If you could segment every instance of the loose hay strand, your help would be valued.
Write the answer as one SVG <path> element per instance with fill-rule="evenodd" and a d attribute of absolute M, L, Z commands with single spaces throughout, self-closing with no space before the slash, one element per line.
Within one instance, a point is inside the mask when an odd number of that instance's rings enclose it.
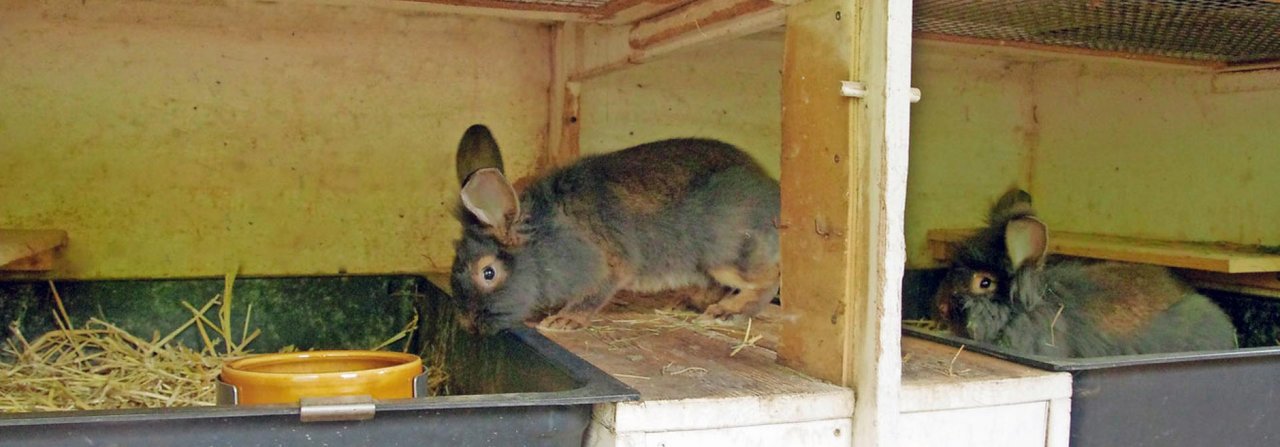
<path fill-rule="evenodd" d="M 627 374 L 616 373 L 612 376 L 620 378 L 627 378 L 643 380 L 651 380 L 652 377 Z"/>
<path fill-rule="evenodd" d="M 250 322 L 252 314 L 253 307 L 253 303 L 250 303 L 247 307 L 244 321 L 243 326 L 241 338 L 242 342 L 242 346 L 248 343 L 248 340 L 250 340 L 249 332 Z M 254 331 L 254 338 L 258 332 L 258 331 Z"/>
<path fill-rule="evenodd" d="M 193 318 L 188 320 L 170 333 L 162 339 L 153 344 L 153 346 L 162 346 L 166 345 L 192 325 L 196 323 L 197 318 L 193 316 Z M 211 308 L 211 307 L 217 303 L 216 297 L 208 301 L 198 312 L 201 316 Z M 148 354 L 152 354 L 154 352 L 148 352 Z"/>
<path fill-rule="evenodd" d="M 1059 304 L 1059 308 L 1056 313 L 1050 324 L 1049 329 L 1050 341 L 1047 346 L 1056 347 L 1056 332 L 1055 330 L 1056 324 L 1061 316 L 1065 307 L 1063 304 Z"/>
<path fill-rule="evenodd" d="M 181 304 L 193 313 L 193 317 L 196 327 L 201 338 L 204 343 L 204 349 L 200 352 L 207 352 L 211 355 L 216 355 L 216 347 L 209 337 L 204 325 L 208 320 L 203 317 L 195 308 L 185 301 Z M 217 300 L 216 296 L 213 300 Z"/>
<path fill-rule="evenodd" d="M 61 330 L 65 333 L 72 325 L 71 321 L 66 311 L 61 298 L 52 280 L 48 280 L 48 283 L 55 302 L 57 310 L 54 316 L 55 321 Z M 83 350 L 81 346 L 77 345 L 76 350 L 83 357 Z"/>
<path fill-rule="evenodd" d="M 234 282 L 236 275 L 236 271 L 232 271 L 224 276 L 224 287 L 222 303 L 219 310 L 219 318 L 222 330 L 221 331 L 226 350 L 225 354 L 230 357 L 234 352 L 239 350 L 239 347 L 234 345 L 231 337 L 232 333 L 231 322 L 231 313 L 233 296 Z"/>
<path fill-rule="evenodd" d="M 394 343 L 409 336 L 417 329 L 419 317 L 415 311 L 415 314 L 411 321 L 398 333 L 389 338 L 373 348 L 373 350 L 381 350 Z M 407 352 L 409 347 L 408 340 L 406 342 L 402 352 Z"/>
<path fill-rule="evenodd" d="M 675 376 L 689 374 L 699 377 L 708 373 L 708 369 L 700 367 L 681 367 L 674 364 L 674 362 L 670 362 L 661 369 L 662 375 Z"/>
<path fill-rule="evenodd" d="M 954 370 L 954 366 L 956 361 L 965 348 L 965 345 L 961 345 L 952 358 L 948 365 L 947 374 L 949 376 L 955 376 Z"/>
<path fill-rule="evenodd" d="M 755 343 L 762 339 L 764 335 L 756 335 L 755 337 L 751 337 L 751 332 L 753 319 L 749 318 L 742 342 L 733 347 L 732 351 L 730 352 L 729 356 L 732 357 L 739 353 L 742 350 L 748 347 L 756 347 Z"/>
<path fill-rule="evenodd" d="M 905 326 L 910 326 L 928 332 L 943 332 L 946 328 L 941 322 L 930 319 L 904 319 L 901 323 Z"/>

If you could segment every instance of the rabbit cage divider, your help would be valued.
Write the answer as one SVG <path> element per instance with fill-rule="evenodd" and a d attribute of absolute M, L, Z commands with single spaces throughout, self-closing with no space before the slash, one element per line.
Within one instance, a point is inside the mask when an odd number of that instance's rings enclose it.
<path fill-rule="evenodd" d="M 1272 192 L 1280 185 L 1280 161 L 1273 144 L 1280 108 L 1280 2 L 1247 0 L 1143 1 L 1043 1 L 921 0 L 915 1 L 915 81 L 926 98 L 913 112 L 912 187 L 908 197 L 909 267 L 904 284 L 904 319 L 928 318 L 939 273 L 928 245 L 945 243 L 928 235 L 946 229 L 979 226 L 988 207 L 1012 183 L 1030 191 L 1053 244 L 1055 229 L 1071 234 L 1081 245 L 1065 247 L 1083 256 L 1186 268 L 1178 272 L 1222 305 L 1238 327 L 1241 350 L 1078 359 L 1053 359 L 1020 354 L 910 327 L 903 333 L 1050 371 L 1064 371 L 1073 374 L 1070 445 L 1268 445 L 1280 435 L 1267 421 L 1276 417 L 1272 402 L 1280 390 L 1279 316 L 1274 299 L 1280 295 L 1280 278 L 1271 266 L 1236 274 L 1232 254 L 1242 252 L 1240 265 L 1274 265 L 1280 237 L 1274 224 L 1280 213 Z"/>

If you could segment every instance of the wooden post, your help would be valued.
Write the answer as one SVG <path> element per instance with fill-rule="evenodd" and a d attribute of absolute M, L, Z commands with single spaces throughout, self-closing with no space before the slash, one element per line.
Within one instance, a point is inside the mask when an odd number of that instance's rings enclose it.
<path fill-rule="evenodd" d="M 855 389 L 854 446 L 895 445 L 901 368 L 900 351 L 900 285 L 905 256 L 903 233 L 909 109 L 910 0 L 811 0 L 788 9 L 783 78 L 782 219 L 783 311 L 797 318 L 782 327 L 780 357 L 787 364 L 808 373 Z M 866 96 L 857 100 L 840 96 L 840 81 L 861 81 L 866 87 Z"/>
<path fill-rule="evenodd" d="M 580 90 L 579 83 L 571 79 L 581 68 L 582 38 L 578 23 L 562 23 L 555 26 L 552 47 L 552 74 L 549 89 L 549 100 L 547 146 L 540 168 L 544 169 L 556 166 L 563 166 L 577 158 L 579 154 L 579 112 L 578 97 Z"/>

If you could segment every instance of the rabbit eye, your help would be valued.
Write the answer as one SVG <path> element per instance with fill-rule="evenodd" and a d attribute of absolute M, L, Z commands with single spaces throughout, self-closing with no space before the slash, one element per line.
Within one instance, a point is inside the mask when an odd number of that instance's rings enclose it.
<path fill-rule="evenodd" d="M 505 264 L 495 256 L 491 255 L 486 255 L 474 261 L 471 265 L 470 272 L 472 282 L 477 289 L 484 293 L 489 293 L 495 290 L 504 283 L 508 273 Z"/>
<path fill-rule="evenodd" d="M 970 285 L 971 292 L 983 294 L 989 293 L 995 289 L 996 283 L 995 278 L 987 274 L 979 273 L 973 276 Z"/>

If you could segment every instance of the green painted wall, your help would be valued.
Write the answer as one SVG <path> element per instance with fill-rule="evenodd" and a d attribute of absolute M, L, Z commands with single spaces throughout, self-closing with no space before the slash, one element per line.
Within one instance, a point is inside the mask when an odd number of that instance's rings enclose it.
<path fill-rule="evenodd" d="M 1032 118 L 1030 64 L 1001 60 L 970 52 L 939 51 L 932 45 L 917 42 L 914 49 L 912 85 L 922 90 L 922 100 L 912 106 L 911 117 L 908 192 L 905 222 L 908 263 L 913 266 L 928 265 L 931 261 L 926 250 L 926 232 L 932 228 L 952 228 L 981 225 L 996 194 L 1022 180 L 1028 163 L 1028 141 L 1034 138 L 1037 129 Z"/>
<path fill-rule="evenodd" d="M 239 264 L 244 274 L 278 274 L 388 272 L 448 269 L 458 229 L 450 214 L 456 192 L 452 156 L 459 135 L 472 122 L 488 122 L 504 145 L 512 173 L 529 173 L 545 138 L 550 33 L 543 25 L 432 15 L 412 10 L 288 3 L 165 1 L 57 1 L 0 3 L 0 223 L 0 227 L 66 229 L 72 238 L 56 274 L 66 277 L 145 277 L 218 275 Z"/>
<path fill-rule="evenodd" d="M 1043 64 L 1036 69 L 1036 97 L 1042 129 L 1035 165 L 1033 188 L 1047 223 L 1059 229 L 1175 240 L 1233 242 L 1251 244 L 1280 244 L 1280 72 L 1213 74 L 1176 69 L 1154 69 L 1121 62 L 1067 61 Z"/>
<path fill-rule="evenodd" d="M 751 154 L 776 178 L 780 170 L 782 33 L 772 32 L 718 43 L 680 52 L 584 82 L 580 94 L 580 116 L 581 122 L 580 149 L 583 154 L 602 153 L 661 139 L 683 137 L 716 138 L 738 146 Z"/>

